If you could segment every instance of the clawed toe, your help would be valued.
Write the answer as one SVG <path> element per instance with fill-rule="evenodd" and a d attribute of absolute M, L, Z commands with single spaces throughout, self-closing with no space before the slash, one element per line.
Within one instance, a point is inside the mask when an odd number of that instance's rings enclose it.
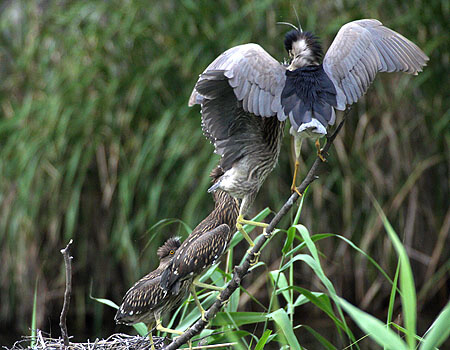
<path fill-rule="evenodd" d="M 296 186 L 292 187 L 291 186 L 291 190 L 292 192 L 296 192 L 299 196 L 300 197 L 302 197 L 302 193 L 300 192 Z"/>
<path fill-rule="evenodd" d="M 253 255 L 253 258 L 250 259 L 250 266 L 253 266 L 257 264 L 259 260 L 259 257 L 261 253 L 260 251 L 256 253 L 253 253 L 250 248 L 247 252 L 249 254 Z"/>
<path fill-rule="evenodd" d="M 320 158 L 322 162 L 326 162 L 327 161 L 326 159 L 322 154 L 321 149 L 317 154 L 319 158 Z"/>
<path fill-rule="evenodd" d="M 217 296 L 217 300 L 219 300 L 224 307 L 229 301 L 229 299 L 222 300 L 220 294 Z"/>

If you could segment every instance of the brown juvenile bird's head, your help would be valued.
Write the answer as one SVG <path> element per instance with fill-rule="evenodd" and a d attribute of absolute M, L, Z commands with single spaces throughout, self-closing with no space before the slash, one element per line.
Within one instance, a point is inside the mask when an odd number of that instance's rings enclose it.
<path fill-rule="evenodd" d="M 158 258 L 159 257 L 160 261 L 160 265 L 164 264 L 172 259 L 176 251 L 180 246 L 181 242 L 179 237 L 172 237 L 167 240 L 162 246 L 158 248 L 157 253 Z"/>

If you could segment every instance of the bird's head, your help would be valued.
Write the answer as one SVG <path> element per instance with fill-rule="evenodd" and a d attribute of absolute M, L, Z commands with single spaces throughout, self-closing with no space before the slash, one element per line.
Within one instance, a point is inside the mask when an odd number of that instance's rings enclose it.
<path fill-rule="evenodd" d="M 161 264 L 171 260 L 174 255 L 176 251 L 180 246 L 181 242 L 179 237 L 172 237 L 167 240 L 162 246 L 158 248 L 157 253 L 158 258 L 159 256 L 160 262 Z"/>
<path fill-rule="evenodd" d="M 211 181 L 212 183 L 216 183 L 224 173 L 224 171 L 219 164 L 218 166 L 213 169 L 210 173 Z"/>
<path fill-rule="evenodd" d="M 323 54 L 321 45 L 317 37 L 310 32 L 305 32 L 298 30 L 290 30 L 285 36 L 284 44 L 290 58 L 290 64 L 288 69 L 292 71 L 302 67 L 314 65 L 319 65 Z"/>

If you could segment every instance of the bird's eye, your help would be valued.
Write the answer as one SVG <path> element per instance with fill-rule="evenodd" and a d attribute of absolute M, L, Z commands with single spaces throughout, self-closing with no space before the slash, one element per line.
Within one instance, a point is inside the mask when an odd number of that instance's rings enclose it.
<path fill-rule="evenodd" d="M 170 250 L 169 254 L 172 255 L 176 252 L 174 250 Z"/>

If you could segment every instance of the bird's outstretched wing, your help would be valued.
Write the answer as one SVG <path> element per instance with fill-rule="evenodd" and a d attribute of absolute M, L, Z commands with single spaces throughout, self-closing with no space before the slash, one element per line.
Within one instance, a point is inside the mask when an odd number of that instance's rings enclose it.
<path fill-rule="evenodd" d="M 377 72 L 391 72 L 400 71 L 415 75 L 422 70 L 429 58 L 413 43 L 398 33 L 384 26 L 376 19 L 362 19 L 345 24 L 339 31 L 323 60 L 323 68 L 334 84 L 337 91 L 337 109 L 344 110 L 346 106 L 357 102 L 360 97 L 364 95 L 375 76 Z"/>
<path fill-rule="evenodd" d="M 242 107 L 245 111 L 261 117 L 269 117 L 277 115 L 279 120 L 281 121 L 286 119 L 281 106 L 280 97 L 286 79 L 285 74 L 286 69 L 260 46 L 256 44 L 251 43 L 234 47 L 224 52 L 211 63 L 201 75 L 191 95 L 189 102 L 189 106 L 202 103 L 204 98 L 213 99 L 220 98 L 219 91 L 214 88 L 214 82 L 218 80 L 217 74 L 212 73 L 218 71 L 222 72 L 223 77 L 233 89 L 236 100 L 242 102 Z M 210 84 L 202 85 L 201 83 L 206 80 L 210 80 Z"/>
<path fill-rule="evenodd" d="M 226 51 L 213 61 L 200 76 L 192 93 L 188 105 L 201 104 L 202 108 L 202 126 L 204 134 L 214 144 L 216 152 L 222 157 L 220 165 L 225 170 L 229 169 L 233 164 L 247 154 L 250 145 L 265 144 L 265 131 L 269 126 L 263 117 L 277 116 L 281 122 L 286 119 L 281 103 L 280 96 L 286 80 L 285 73 L 286 69 L 257 44 L 246 44 L 234 47 Z"/>
<path fill-rule="evenodd" d="M 170 290 L 175 294 L 177 291 L 177 284 L 190 276 L 200 274 L 206 268 L 214 264 L 222 255 L 227 247 L 228 237 L 230 233 L 229 225 L 223 224 L 214 229 L 203 234 L 186 247 L 180 247 L 166 269 L 163 273 L 161 279 L 161 285 L 163 289 Z"/>

